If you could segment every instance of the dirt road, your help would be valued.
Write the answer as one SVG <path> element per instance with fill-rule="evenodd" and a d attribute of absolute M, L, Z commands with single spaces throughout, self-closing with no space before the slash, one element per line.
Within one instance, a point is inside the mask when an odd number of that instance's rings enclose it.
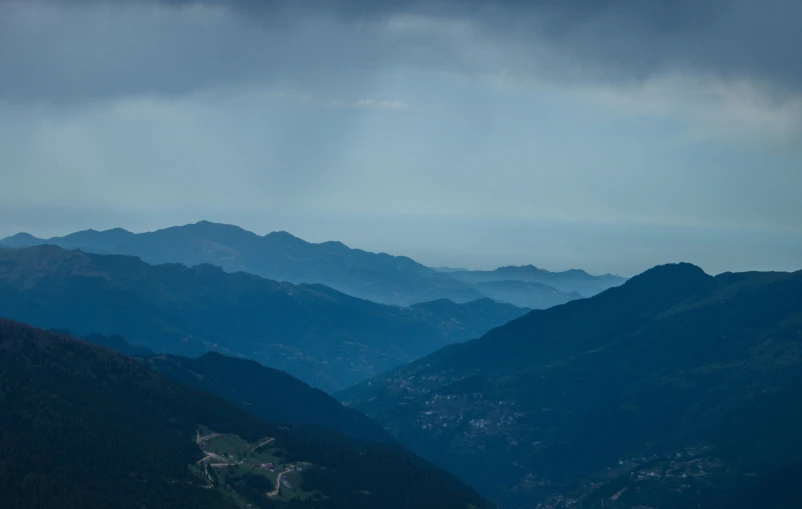
<path fill-rule="evenodd" d="M 262 442 L 257 445 L 252 447 L 251 450 L 254 451 L 265 445 L 274 441 L 276 439 L 272 438 L 267 438 L 266 440 Z"/>
<path fill-rule="evenodd" d="M 282 476 L 283 476 L 288 473 L 293 471 L 293 469 L 287 469 L 278 474 L 276 484 L 276 488 L 272 491 L 267 493 L 267 496 L 270 497 L 276 496 L 279 492 L 280 489 Z"/>

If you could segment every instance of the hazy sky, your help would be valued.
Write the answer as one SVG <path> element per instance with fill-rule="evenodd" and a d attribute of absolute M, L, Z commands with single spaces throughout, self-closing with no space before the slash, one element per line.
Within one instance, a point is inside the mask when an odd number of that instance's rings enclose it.
<path fill-rule="evenodd" d="M 712 272 L 753 269 L 802 269 L 802 8 L 800 0 L 669 0 L 457 1 L 280 0 L 180 1 L 0 1 L 0 237 L 20 230 L 46 237 L 86 228 L 142 231 L 205 219 L 236 224 L 259 233 L 284 229 L 310 241 L 340 240 L 354 247 L 409 255 L 427 264 L 481 268 L 529 262 L 553 270 L 572 267 L 630 275 L 660 262 L 688 260 Z"/>

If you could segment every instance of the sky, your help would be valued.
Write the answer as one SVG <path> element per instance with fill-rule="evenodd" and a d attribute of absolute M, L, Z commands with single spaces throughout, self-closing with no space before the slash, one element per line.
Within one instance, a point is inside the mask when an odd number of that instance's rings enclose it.
<path fill-rule="evenodd" d="M 310 241 L 340 240 L 353 247 L 407 255 L 427 264 L 479 268 L 531 263 L 554 271 L 572 268 L 630 276 L 659 263 L 690 260 L 709 272 L 802 269 L 802 35 L 802 3 L 797 0 L 507 0 L 370 1 L 366 0 L 171 0 L 0 0 L 0 237 L 22 231 L 45 237 L 81 230 L 121 227 L 138 232 L 204 220 L 236 224 L 260 234 L 283 229 Z"/>

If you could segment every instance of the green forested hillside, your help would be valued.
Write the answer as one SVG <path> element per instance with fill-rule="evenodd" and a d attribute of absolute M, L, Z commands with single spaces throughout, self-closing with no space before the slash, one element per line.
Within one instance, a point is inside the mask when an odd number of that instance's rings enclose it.
<path fill-rule="evenodd" d="M 341 393 L 338 397 L 378 420 L 405 444 L 475 484 L 506 508 L 542 507 L 631 508 L 640 506 L 665 508 L 720 507 L 740 488 L 754 483 L 790 462 L 802 460 L 802 435 L 797 424 L 802 421 L 802 272 L 723 274 L 713 278 L 690 264 L 657 267 L 595 297 L 529 314 L 468 343 L 449 346 L 425 358 Z"/>
<path fill-rule="evenodd" d="M 391 435 L 369 418 L 360 412 L 344 406 L 330 395 L 319 389 L 314 388 L 285 372 L 264 366 L 254 361 L 229 357 L 213 352 L 207 353 L 196 359 L 166 354 L 154 355 L 153 351 L 133 346 L 120 336 L 106 336 L 94 333 L 81 338 L 86 341 L 134 357 L 143 362 L 150 368 L 182 384 L 220 396 L 238 405 L 261 419 L 274 423 L 305 424 L 317 425 L 363 441 L 390 443 L 395 441 Z M 70 335 L 69 331 L 55 331 L 51 331 Z"/>
<path fill-rule="evenodd" d="M 395 445 L 369 445 L 320 428 L 267 424 L 224 399 L 176 383 L 128 357 L 60 334 L 48 332 L 3 319 L 0 325 L 0 507 L 11 509 L 176 508 L 243 508 L 247 507 L 309 509 L 398 508 L 462 509 L 490 507 L 479 496 L 450 476 Z M 251 464 L 251 459 L 267 457 L 287 472 L 288 485 L 271 494 L 277 475 Z"/>

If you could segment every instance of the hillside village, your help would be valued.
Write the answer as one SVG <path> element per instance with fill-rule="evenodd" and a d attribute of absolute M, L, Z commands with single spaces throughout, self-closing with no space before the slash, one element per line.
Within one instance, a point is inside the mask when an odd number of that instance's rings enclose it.
<path fill-rule="evenodd" d="M 610 467 L 581 483 L 579 489 L 556 490 L 535 509 L 566 509 L 571 508 L 594 509 L 599 508 L 628 509 L 659 509 L 658 506 L 637 504 L 637 500 L 660 493 L 666 499 L 672 499 L 672 503 L 682 503 L 683 496 L 694 492 L 698 493 L 723 484 L 732 484 L 740 477 L 751 479 L 757 475 L 752 472 L 740 471 L 737 463 L 725 461 L 715 455 L 713 447 L 708 444 L 697 444 L 678 451 L 660 455 L 642 456 L 619 460 L 617 464 Z M 530 489 L 536 486 L 548 486 L 550 482 L 531 476 L 521 487 Z"/>

